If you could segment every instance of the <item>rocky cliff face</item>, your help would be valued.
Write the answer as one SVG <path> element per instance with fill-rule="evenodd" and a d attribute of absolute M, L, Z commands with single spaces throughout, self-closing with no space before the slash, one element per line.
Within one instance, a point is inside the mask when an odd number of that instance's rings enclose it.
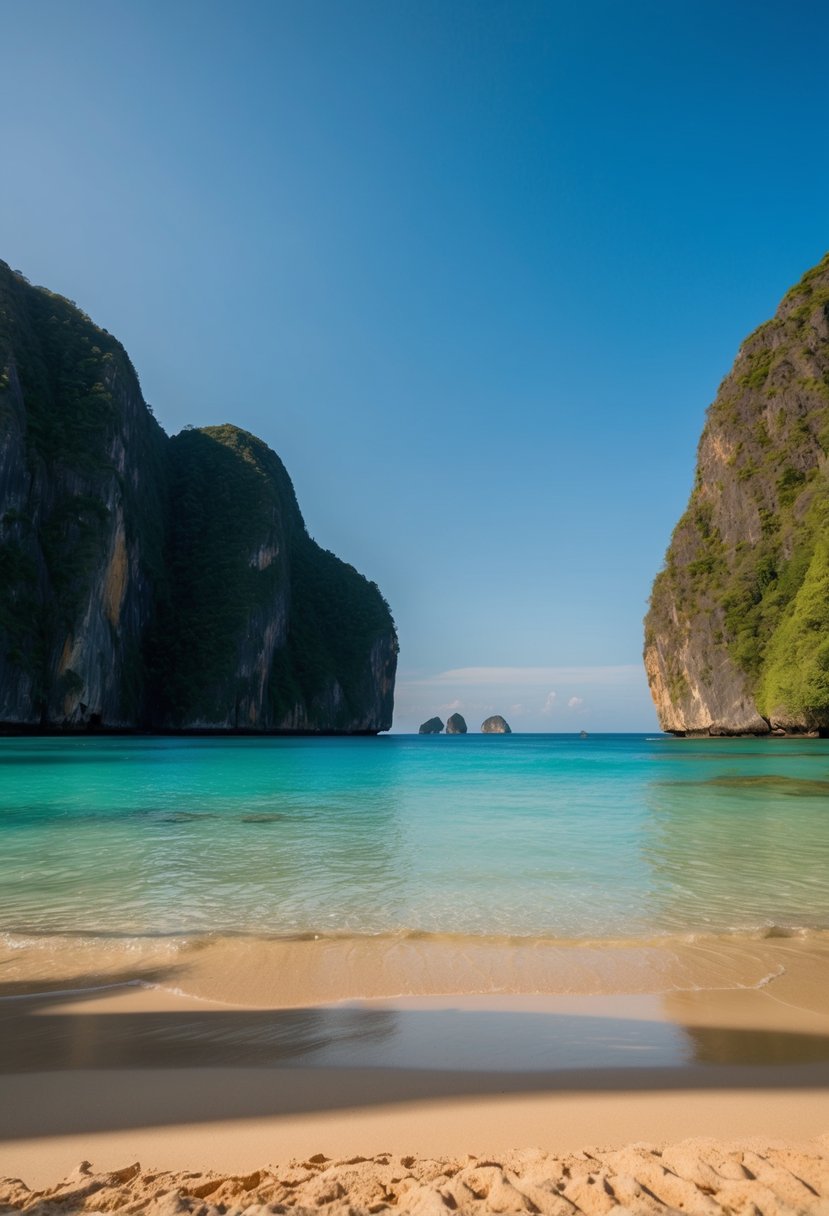
<path fill-rule="evenodd" d="M 68 301 L 35 287 L 0 262 L 0 723 L 27 726 L 376 732 L 391 726 L 397 645 L 392 618 L 378 588 L 308 537 L 287 472 L 275 454 L 254 437 L 232 426 L 189 430 L 169 441 L 143 402 L 137 377 L 123 348 Z"/>
<path fill-rule="evenodd" d="M 153 654 L 155 700 L 163 724 L 174 727 L 308 731 L 319 728 L 364 733 L 391 725 L 397 647 L 387 606 L 377 587 L 308 537 L 289 476 L 277 455 L 253 435 L 228 425 L 182 432 L 170 442 L 170 521 L 167 551 L 170 592 L 160 612 Z"/>
<path fill-rule="evenodd" d="M 829 255 L 786 295 L 774 317 L 746 339 L 709 412 L 699 447 L 695 483 L 687 510 L 674 531 L 663 570 L 655 580 L 645 627 L 645 664 L 661 727 L 670 732 L 726 734 L 782 732 L 823 732 L 829 730 L 829 332 Z"/>
<path fill-rule="evenodd" d="M 123 348 L 66 300 L 30 286 L 0 262 L 0 652 L 0 720 L 31 725 L 53 722 L 76 724 L 98 717 L 113 726 L 131 726 L 139 717 L 145 690 L 141 652 L 146 623 L 151 615 L 161 558 L 164 436 L 144 404 L 135 374 Z"/>
<path fill-rule="evenodd" d="M 493 733 L 508 734 L 512 733 L 510 727 L 504 718 L 500 715 L 492 715 L 485 720 L 481 726 L 481 733 Z"/>
<path fill-rule="evenodd" d="M 439 717 L 435 716 L 420 725 L 418 734 L 441 734 L 444 728 L 444 723 Z"/>

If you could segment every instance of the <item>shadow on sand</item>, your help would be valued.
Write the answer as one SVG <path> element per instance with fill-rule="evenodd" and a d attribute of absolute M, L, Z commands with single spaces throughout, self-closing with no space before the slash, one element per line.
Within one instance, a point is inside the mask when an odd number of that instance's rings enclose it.
<path fill-rule="evenodd" d="M 281 1010 L 184 1007 L 165 1012 L 79 1008 L 102 994 L 88 975 L 33 996 L 15 982 L 0 985 L 0 1140 L 78 1132 L 305 1114 L 437 1098 L 554 1093 L 772 1088 L 829 1089 L 829 1035 L 719 1027 L 693 1027 L 655 1018 L 491 1010 L 337 1006 Z M 171 982 L 156 971 L 139 977 L 146 983 Z"/>

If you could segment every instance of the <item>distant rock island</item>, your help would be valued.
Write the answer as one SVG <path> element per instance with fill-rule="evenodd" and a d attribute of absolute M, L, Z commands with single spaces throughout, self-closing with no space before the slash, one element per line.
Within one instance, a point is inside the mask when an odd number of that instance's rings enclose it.
<path fill-rule="evenodd" d="M 493 715 L 485 720 L 481 726 L 481 733 L 497 733 L 508 734 L 513 732 L 503 717 L 499 715 Z M 468 729 L 465 719 L 458 713 L 453 713 L 446 722 L 445 728 L 447 734 L 466 734 Z M 444 730 L 444 724 L 440 717 L 435 716 L 422 723 L 419 728 L 418 733 L 422 735 L 439 734 Z"/>
<path fill-rule="evenodd" d="M 309 538 L 287 471 L 264 442 L 232 425 L 191 429 L 169 439 L 144 402 L 136 373 L 123 347 L 69 301 L 29 282 L 0 261 L 0 726 L 30 728 L 376 733 L 391 726 L 398 646 L 391 613 L 377 586 Z"/>
<path fill-rule="evenodd" d="M 512 733 L 510 727 L 504 718 L 500 715 L 492 715 L 481 724 L 481 733 L 495 733 L 508 734 Z"/>
<path fill-rule="evenodd" d="M 438 734 L 442 732 L 444 728 L 444 722 L 438 717 L 433 717 L 420 725 L 418 734 Z"/>
<path fill-rule="evenodd" d="M 695 483 L 686 512 L 675 528 L 664 567 L 654 584 L 645 625 L 645 666 L 662 729 L 677 734 L 829 733 L 829 322 L 829 254 L 786 294 L 774 317 L 746 338 L 710 409 L 699 446 Z"/>

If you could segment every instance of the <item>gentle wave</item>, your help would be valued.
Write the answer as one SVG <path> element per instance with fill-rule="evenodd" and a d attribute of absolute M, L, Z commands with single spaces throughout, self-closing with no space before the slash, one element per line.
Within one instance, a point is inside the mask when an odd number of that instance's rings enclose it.
<path fill-rule="evenodd" d="M 115 935 L 38 935 L 0 934 L 0 999 L 14 999 L 36 993 L 53 995 L 136 986 L 174 996 L 249 1007 L 301 1006 L 365 998 L 465 994 L 650 994 L 778 988 L 783 984 L 809 983 L 829 965 L 829 930 L 764 928 L 751 932 L 669 935 L 622 939 L 577 939 L 488 937 L 442 934 L 317 935 L 291 938 L 242 934 L 128 938 Z"/>
<path fill-rule="evenodd" d="M 536 945 L 560 948 L 623 948 L 732 942 L 756 942 L 791 939 L 829 941 L 829 929 L 822 925 L 759 925 L 754 927 L 738 927 L 723 932 L 693 931 L 679 933 L 666 931 L 645 935 L 610 937 L 483 933 L 479 934 L 437 932 L 418 929 L 401 929 L 360 932 L 334 929 L 291 933 L 262 932 L 222 929 L 191 933 L 151 933 L 131 934 L 103 931 L 0 930 L 0 946 L 13 951 L 29 949 L 51 950 L 67 946 L 111 949 L 134 953 L 152 949 L 172 954 L 209 948 L 219 942 L 239 942 L 285 944 L 319 942 L 347 944 L 365 942 L 385 943 L 407 942 L 526 948 Z"/>

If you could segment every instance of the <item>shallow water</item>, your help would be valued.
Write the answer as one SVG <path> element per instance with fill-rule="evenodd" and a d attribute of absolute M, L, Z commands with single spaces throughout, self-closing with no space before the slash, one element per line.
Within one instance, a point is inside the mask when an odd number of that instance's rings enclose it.
<path fill-rule="evenodd" d="M 829 927 L 829 742 L 816 740 L 676 740 L 638 735 L 512 736 L 336 738 L 332 739 L 164 738 L 0 739 L 0 928 L 10 945 L 33 934 L 109 935 L 113 937 L 251 934 L 277 937 L 448 934 L 554 939 L 647 939 L 661 935 L 798 932 Z"/>

